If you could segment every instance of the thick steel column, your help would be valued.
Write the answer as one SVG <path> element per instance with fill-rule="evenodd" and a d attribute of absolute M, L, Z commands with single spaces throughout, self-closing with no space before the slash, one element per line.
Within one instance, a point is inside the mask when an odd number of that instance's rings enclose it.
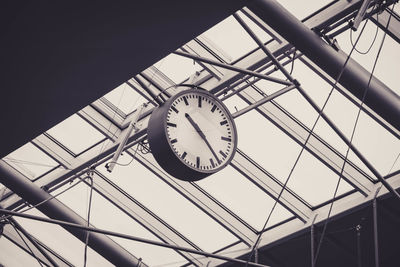
<path fill-rule="evenodd" d="M 13 191 L 26 201 L 33 205 L 41 202 L 51 197 L 51 195 L 37 186 L 28 179 L 4 162 L 5 161 L 0 160 L 0 182 Z M 138 266 L 139 260 L 108 237 L 98 233 L 90 233 L 89 246 L 113 264 L 117 266 Z M 79 224 L 83 226 L 87 226 L 86 221 L 62 203 L 56 199 L 52 199 L 37 207 L 37 209 L 52 219 L 62 220 L 72 223 Z M 86 235 L 86 231 L 72 228 L 63 227 L 68 231 L 83 242 L 85 242 Z"/>
<path fill-rule="evenodd" d="M 335 50 L 321 39 L 319 36 L 308 28 L 279 4 L 274 0 L 251 0 L 248 4 L 248 8 L 261 18 L 279 34 L 293 45 L 334 79 L 337 79 L 347 57 L 345 53 Z M 373 77 L 370 84 L 364 103 L 397 129 L 400 130 L 400 97 L 379 80 Z M 342 85 L 358 98 L 362 99 L 370 77 L 370 73 L 355 61 L 350 58 L 338 83 Z"/>

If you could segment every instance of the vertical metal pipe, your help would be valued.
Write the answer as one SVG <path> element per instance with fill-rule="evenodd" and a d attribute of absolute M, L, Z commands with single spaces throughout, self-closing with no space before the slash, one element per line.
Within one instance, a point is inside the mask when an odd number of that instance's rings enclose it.
<path fill-rule="evenodd" d="M 315 255 L 315 231 L 314 233 L 315 229 L 314 229 L 315 227 L 313 223 L 311 226 L 310 234 L 311 242 L 311 267 L 315 267 L 315 261 L 314 263 Z"/>
<path fill-rule="evenodd" d="M 86 226 L 86 221 L 55 198 L 51 199 L 51 195 L 40 188 L 6 163 L 0 159 L 0 182 L 29 203 L 33 205 L 45 201 L 47 201 L 36 208 L 49 217 L 53 219 L 65 221 L 79 225 Z M 98 233 L 91 233 L 89 240 L 89 246 L 98 253 L 113 264 L 117 266 L 137 266 L 138 260 L 126 250 L 106 236 Z M 81 229 L 76 229 L 68 227 L 63 227 L 69 232 L 85 243 L 86 231 Z"/>
<path fill-rule="evenodd" d="M 357 265 L 358 267 L 362 267 L 361 246 L 361 225 L 357 225 L 356 228 L 356 234 L 357 250 Z"/>
<path fill-rule="evenodd" d="M 304 25 L 295 17 L 286 10 L 275 0 L 253 0 L 248 2 L 248 8 L 262 19 L 279 34 L 293 45 L 334 79 L 337 79 L 347 57 L 347 55 L 341 51 L 337 51 L 324 42 L 318 35 Z M 383 83 L 373 76 L 364 103 L 377 113 L 395 128 L 400 130 L 400 97 Z M 350 91 L 353 95 L 362 100 L 364 92 L 368 85 L 370 73 L 355 61 L 350 59 L 345 68 L 338 82 Z"/>
<path fill-rule="evenodd" d="M 377 203 L 376 196 L 373 200 L 373 220 L 374 238 L 374 244 L 375 262 L 375 267 L 379 267 L 379 256 L 378 237 L 378 230 L 377 211 Z"/>

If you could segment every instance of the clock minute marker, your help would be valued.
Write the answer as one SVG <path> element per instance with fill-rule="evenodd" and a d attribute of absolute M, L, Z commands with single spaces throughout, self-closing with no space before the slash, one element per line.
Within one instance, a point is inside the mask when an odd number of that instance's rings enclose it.
<path fill-rule="evenodd" d="M 232 141 L 231 138 L 227 137 L 221 136 L 221 140 L 227 141 L 230 142 Z"/>
<path fill-rule="evenodd" d="M 211 164 L 214 169 L 215 165 L 215 164 L 212 158 L 209 159 Z"/>
<path fill-rule="evenodd" d="M 219 152 L 225 159 L 226 155 L 221 149 Z"/>
<path fill-rule="evenodd" d="M 189 105 L 188 101 L 186 97 L 183 97 L 183 99 L 187 107 Z"/>
<path fill-rule="evenodd" d="M 173 106 L 171 106 L 171 108 L 174 112 L 179 113 L 179 111 Z"/>

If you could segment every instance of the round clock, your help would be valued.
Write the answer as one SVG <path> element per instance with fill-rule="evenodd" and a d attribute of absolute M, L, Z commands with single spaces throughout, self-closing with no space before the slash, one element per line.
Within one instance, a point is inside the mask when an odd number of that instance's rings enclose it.
<path fill-rule="evenodd" d="M 179 179 L 187 181 L 195 181 L 206 177 L 224 168 L 232 159 L 236 150 L 237 142 L 237 134 L 234 121 L 230 113 L 224 104 L 216 97 L 205 90 L 199 89 L 188 89 L 180 92 L 170 98 L 159 107 L 154 110 L 150 118 L 147 131 L 150 148 L 154 157 L 161 167 L 171 175 Z"/>

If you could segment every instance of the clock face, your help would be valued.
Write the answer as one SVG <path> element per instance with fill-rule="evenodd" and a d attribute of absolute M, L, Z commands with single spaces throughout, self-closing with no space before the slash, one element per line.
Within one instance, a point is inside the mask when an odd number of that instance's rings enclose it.
<path fill-rule="evenodd" d="M 237 139 L 236 134 L 236 129 L 232 118 L 229 112 L 223 104 L 209 93 L 198 90 L 187 90 L 189 91 L 179 93 L 174 98 L 167 111 L 166 122 L 166 136 L 171 147 L 176 156 L 188 167 L 205 173 L 213 173 L 227 165 L 232 158 L 236 148 Z"/>

